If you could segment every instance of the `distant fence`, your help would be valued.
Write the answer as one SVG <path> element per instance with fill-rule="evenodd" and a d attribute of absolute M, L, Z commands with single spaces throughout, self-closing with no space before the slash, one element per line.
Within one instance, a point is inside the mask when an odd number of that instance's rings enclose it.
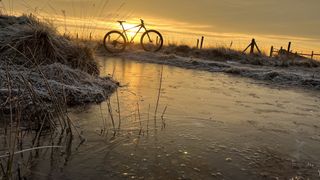
<path fill-rule="evenodd" d="M 274 48 L 274 46 L 271 46 L 270 51 L 270 52 L 269 56 L 272 57 L 274 56 L 274 52 L 275 53 L 278 55 L 284 54 L 291 55 L 299 56 L 310 57 L 308 58 L 313 59 L 317 56 L 320 56 L 320 54 L 316 53 L 313 51 L 312 50 L 310 54 L 304 53 L 293 52 L 291 49 L 291 44 L 293 43 L 289 42 L 288 45 L 287 49 L 285 49 L 282 47 L 279 49 Z"/>
<path fill-rule="evenodd" d="M 285 48 L 281 47 L 278 49 L 273 46 L 271 46 L 270 50 L 269 57 L 273 57 L 276 55 L 289 55 L 299 57 L 304 57 L 312 59 L 315 59 L 318 55 L 320 58 L 320 53 L 316 53 L 313 51 L 312 50 L 310 54 L 306 53 L 300 53 L 296 51 L 291 50 L 291 46 L 292 44 L 293 43 L 289 42 L 286 50 Z M 243 53 L 248 52 L 246 51 L 250 50 L 249 53 L 252 54 L 256 51 L 260 54 L 262 54 L 262 53 L 258 45 L 257 44 L 255 39 L 252 39 L 250 44 L 243 50 Z M 203 48 L 204 40 L 204 36 L 203 36 L 199 39 L 197 39 L 196 47 L 199 49 L 201 49 Z M 231 42 L 230 47 L 231 48 L 233 42 Z"/>

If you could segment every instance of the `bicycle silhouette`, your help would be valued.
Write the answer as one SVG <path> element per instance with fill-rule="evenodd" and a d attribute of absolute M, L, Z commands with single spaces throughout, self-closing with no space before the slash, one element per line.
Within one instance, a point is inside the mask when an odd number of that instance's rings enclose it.
<path fill-rule="evenodd" d="M 103 41 L 105 49 L 109 52 L 112 53 L 119 53 L 124 51 L 126 47 L 129 43 L 133 43 L 133 41 L 142 28 L 146 31 L 142 34 L 140 41 L 142 48 L 146 51 L 154 52 L 158 51 L 162 48 L 163 44 L 163 38 L 161 34 L 158 31 L 154 30 L 148 30 L 145 26 L 144 22 L 141 18 L 141 24 L 138 25 L 131 28 L 125 29 L 123 25 L 124 21 L 116 21 L 119 22 L 121 26 L 123 31 L 121 32 L 115 30 L 113 31 L 108 32 L 105 36 Z M 139 27 L 138 31 L 136 32 L 135 33 L 133 37 L 131 37 L 130 42 L 127 33 L 127 31 Z"/>

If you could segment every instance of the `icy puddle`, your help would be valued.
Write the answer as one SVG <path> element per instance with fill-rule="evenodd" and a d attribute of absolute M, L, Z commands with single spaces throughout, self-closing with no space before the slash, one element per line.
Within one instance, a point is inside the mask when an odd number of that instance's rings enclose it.
<path fill-rule="evenodd" d="M 101 105 L 93 105 L 89 107 L 72 111 L 71 118 L 87 140 L 79 146 L 73 144 L 71 156 L 63 163 L 46 157 L 49 163 L 42 161 L 36 169 L 40 172 L 50 172 L 50 177 L 40 176 L 46 179 L 160 179 L 168 180 L 173 179 L 292 179 L 306 178 L 313 179 L 320 179 L 320 96 L 319 92 L 305 90 L 295 90 L 276 87 L 251 80 L 218 73 L 213 73 L 163 66 L 163 79 L 156 121 L 154 116 L 158 93 L 160 78 L 161 65 L 142 63 L 134 61 L 115 58 L 101 59 L 102 75 L 113 74 L 114 78 L 120 82 L 122 86 L 118 91 L 118 101 L 116 92 L 111 98 L 110 106 L 107 101 Z M 108 107 L 110 107 L 114 121 L 114 127 L 110 116 Z M 119 114 L 121 123 L 119 128 Z M 117 129 L 114 137 L 114 129 Z M 118 102 L 120 107 L 119 113 Z"/>

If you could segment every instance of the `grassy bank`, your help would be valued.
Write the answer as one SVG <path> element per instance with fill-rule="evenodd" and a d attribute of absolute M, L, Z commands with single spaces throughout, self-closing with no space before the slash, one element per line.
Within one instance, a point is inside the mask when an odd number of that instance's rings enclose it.
<path fill-rule="evenodd" d="M 196 58 L 205 60 L 222 62 L 231 61 L 238 62 L 242 64 L 261 66 L 287 67 L 300 67 L 313 68 L 320 67 L 320 61 L 314 60 L 300 56 L 297 56 L 291 53 L 288 57 L 284 50 L 283 53 L 277 55 L 273 57 L 270 57 L 264 53 L 259 54 L 259 53 L 250 54 L 244 53 L 241 51 L 228 48 L 224 47 L 208 48 L 200 49 L 186 45 L 168 44 L 170 45 L 164 45 L 160 53 L 171 55 L 176 55 L 181 57 Z M 95 49 L 103 54 L 107 54 L 103 46 L 102 42 L 98 41 L 82 41 L 91 45 Z M 126 52 L 131 52 L 143 50 L 142 49 L 139 44 L 131 44 L 127 47 Z"/>
<path fill-rule="evenodd" d="M 63 102 L 69 105 L 76 105 L 85 103 L 100 102 L 106 99 L 107 96 L 115 90 L 116 84 L 111 79 L 98 77 L 99 73 L 99 69 L 97 64 L 94 60 L 93 54 L 90 49 L 80 43 L 73 42 L 69 39 L 58 34 L 52 25 L 44 22 L 41 22 L 32 16 L 25 16 L 17 17 L 0 15 L 0 69 L 1 73 L 0 78 L 1 83 L 0 86 L 0 109 L 3 114 L 8 114 L 10 107 L 9 103 L 10 101 L 9 96 L 13 99 L 19 98 L 22 106 L 26 105 L 25 107 L 21 107 L 22 111 L 26 111 L 31 108 L 31 112 L 38 112 L 38 103 L 34 102 L 35 96 L 45 102 L 45 106 L 41 105 L 40 108 L 51 109 L 54 97 L 59 102 Z"/>
<path fill-rule="evenodd" d="M 141 49 L 138 45 L 130 45 L 124 53 L 112 54 L 106 52 L 100 42 L 92 43 L 91 41 L 91 45 L 95 44 L 97 52 L 102 56 L 113 56 L 140 61 L 175 66 L 183 68 L 201 70 L 212 72 L 222 72 L 228 74 L 245 77 L 266 82 L 272 84 L 284 86 L 309 88 L 319 90 L 320 88 L 320 78 L 319 74 L 320 62 L 292 54 L 282 53 L 274 57 L 269 57 L 264 54 L 247 54 L 243 52 L 221 47 L 221 48 L 200 49 L 194 48 L 184 45 L 170 45 L 164 46 L 162 50 L 158 53 L 146 52 Z"/>
<path fill-rule="evenodd" d="M 286 54 L 278 55 L 274 57 L 270 57 L 263 53 L 261 54 L 256 53 L 252 55 L 243 53 L 243 52 L 223 47 L 203 49 L 192 48 L 186 45 L 176 45 L 172 44 L 174 45 L 169 45 L 164 48 L 163 52 L 167 54 L 174 54 L 185 57 L 190 57 L 199 58 L 207 60 L 222 61 L 234 61 L 239 62 L 243 64 L 247 64 L 263 66 L 274 66 L 287 67 L 291 66 L 314 67 L 320 67 L 320 61 L 313 60 L 299 56 L 295 56 L 292 54 L 288 56 Z"/>
<path fill-rule="evenodd" d="M 82 105 L 90 103 L 99 103 L 105 100 L 115 91 L 118 86 L 116 82 L 109 77 L 99 77 L 99 68 L 97 62 L 95 62 L 92 50 L 81 43 L 73 41 L 70 38 L 60 35 L 53 26 L 48 23 L 39 21 L 36 17 L 30 16 L 23 16 L 17 17 L 4 15 L 0 15 L 0 126 L 0 142 L 3 146 L 0 150 L 0 179 L 23 179 L 27 176 L 29 167 L 32 165 L 33 158 L 37 157 L 40 149 L 48 149 L 63 148 L 66 153 L 70 152 L 70 148 L 74 135 L 79 135 L 81 142 L 83 139 L 77 129 L 68 115 L 68 107 Z M 40 138 L 46 134 L 50 134 L 48 144 L 42 144 Z"/>

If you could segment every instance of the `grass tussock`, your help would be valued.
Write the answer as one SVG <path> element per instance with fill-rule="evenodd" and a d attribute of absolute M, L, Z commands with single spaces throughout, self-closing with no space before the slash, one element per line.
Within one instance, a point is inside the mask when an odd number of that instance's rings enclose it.
<path fill-rule="evenodd" d="M 244 54 L 238 51 L 223 47 L 213 48 L 203 49 L 191 48 L 190 46 L 186 45 L 179 45 L 171 44 L 163 48 L 165 49 L 162 51 L 167 54 L 177 54 L 177 55 L 189 57 L 189 56 L 206 59 L 222 60 L 220 61 L 227 60 L 239 60 L 243 58 Z"/>
<path fill-rule="evenodd" d="M 71 152 L 72 142 L 77 134 L 82 144 L 84 139 L 77 129 L 68 115 L 68 106 L 102 102 L 110 96 L 116 89 L 118 84 L 109 77 L 99 77 L 98 65 L 94 60 L 93 54 L 90 48 L 78 43 L 58 34 L 54 27 L 48 23 L 42 22 L 33 16 L 23 16 L 19 17 L 0 15 L 0 114 L 1 134 L 4 138 L 0 142 L 4 145 L 0 152 L 0 179 L 29 179 L 31 164 L 37 161 L 40 153 L 40 149 L 51 151 L 51 155 L 57 152 L 65 151 L 63 159 L 67 162 Z M 50 133 L 50 138 L 43 143 L 41 139 Z"/>
<path fill-rule="evenodd" d="M 5 16 L 0 16 L 0 23 L 1 32 L 0 41 L 0 53 L 5 56 L 12 58 L 18 56 L 23 58 L 14 58 L 15 64 L 23 65 L 26 67 L 32 67 L 34 63 L 43 65 L 44 64 L 61 63 L 69 66 L 75 69 L 79 69 L 88 73 L 98 75 L 99 71 L 97 65 L 94 61 L 93 54 L 90 49 L 80 44 L 74 42 L 58 34 L 54 27 L 48 23 L 41 22 L 33 16 L 28 16 L 15 17 Z M 32 61 L 26 62 L 25 58 L 32 59 Z"/>
<path fill-rule="evenodd" d="M 298 57 L 292 56 L 288 57 L 285 55 L 281 55 L 283 56 L 277 56 L 275 57 L 276 61 L 275 62 L 275 66 L 284 67 L 288 67 L 293 66 L 309 68 L 315 68 L 320 67 L 320 61 L 310 59 L 303 57 Z"/>
<path fill-rule="evenodd" d="M 19 99 L 18 103 L 24 119 L 30 119 L 34 120 L 36 116 L 43 116 L 50 112 L 55 110 L 54 106 L 57 104 L 76 105 L 88 103 L 103 102 L 117 87 L 116 83 L 109 78 L 104 78 L 98 77 L 99 73 L 98 65 L 95 61 L 91 49 L 84 46 L 58 34 L 54 27 L 48 23 L 42 22 L 33 16 L 23 16 L 19 17 L 0 15 L 0 114 L 5 115 L 16 111 L 16 108 L 12 104 L 13 99 Z"/>

